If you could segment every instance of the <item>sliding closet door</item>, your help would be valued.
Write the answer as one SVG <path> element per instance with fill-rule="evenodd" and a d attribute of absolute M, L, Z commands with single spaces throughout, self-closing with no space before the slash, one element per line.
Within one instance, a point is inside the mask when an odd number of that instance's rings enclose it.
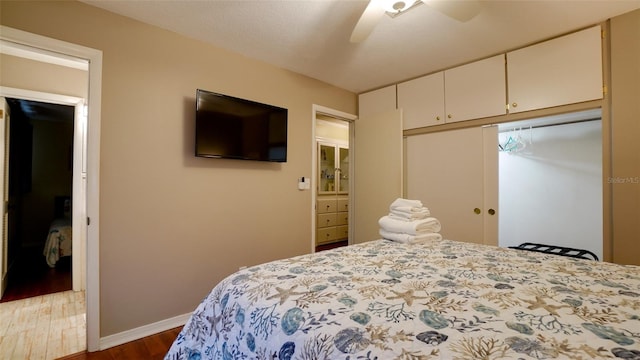
<path fill-rule="evenodd" d="M 484 128 L 478 127 L 466 129 L 410 136 L 406 140 L 406 158 L 407 198 L 420 200 L 430 209 L 432 216 L 438 218 L 442 224 L 441 232 L 444 238 L 461 241 L 497 245 L 497 133 L 495 127 Z"/>

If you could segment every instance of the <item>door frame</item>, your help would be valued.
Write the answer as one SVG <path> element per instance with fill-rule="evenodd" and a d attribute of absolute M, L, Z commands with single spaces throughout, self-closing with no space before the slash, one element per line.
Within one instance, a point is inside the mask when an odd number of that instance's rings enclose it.
<path fill-rule="evenodd" d="M 317 188 L 316 184 L 317 180 L 317 166 L 316 162 L 317 156 L 316 125 L 318 119 L 318 115 L 322 115 L 334 118 L 338 120 L 345 121 L 349 124 L 349 146 L 351 147 L 354 141 L 353 122 L 359 118 L 355 115 L 323 106 L 314 104 L 312 106 L 311 157 L 311 190 L 312 195 L 311 200 L 311 253 L 315 252 L 316 236 L 316 216 Z M 352 215 L 352 206 L 349 206 L 348 213 L 349 244 L 351 244 L 353 236 Z M 348 200 L 351 205 L 353 202 L 353 181 L 349 181 L 349 189 Z M 354 161 L 350 161 L 349 166 L 349 174 L 353 178 Z M 353 159 L 352 155 L 350 158 Z"/>
<path fill-rule="evenodd" d="M 86 184 L 87 204 L 87 220 L 89 225 L 87 229 L 86 264 L 86 290 L 85 294 L 86 302 L 86 314 L 87 348 L 89 352 L 100 350 L 100 287 L 99 264 L 99 223 L 100 167 L 100 141 L 102 70 L 102 51 L 95 49 L 47 37 L 0 25 L 0 39 L 17 45 L 34 52 L 44 52 L 50 54 L 60 54 L 60 57 L 72 57 L 86 60 L 89 64 L 88 75 L 87 120 L 87 157 L 86 166 L 87 180 Z"/>

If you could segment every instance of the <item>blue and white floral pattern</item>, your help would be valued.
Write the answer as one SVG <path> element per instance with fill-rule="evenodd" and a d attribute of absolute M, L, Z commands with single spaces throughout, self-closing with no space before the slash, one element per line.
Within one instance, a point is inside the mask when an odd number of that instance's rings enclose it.
<path fill-rule="evenodd" d="M 173 344 L 165 359 L 345 359 L 541 359 L 560 358 L 583 359 L 611 358 L 640 359 L 640 268 L 445 240 L 409 245 L 383 240 L 271 262 L 239 271 L 220 282 L 198 307 Z"/>

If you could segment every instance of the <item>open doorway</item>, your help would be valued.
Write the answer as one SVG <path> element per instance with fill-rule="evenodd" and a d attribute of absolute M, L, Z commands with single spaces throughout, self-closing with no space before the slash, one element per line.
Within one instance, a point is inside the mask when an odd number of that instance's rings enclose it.
<path fill-rule="evenodd" d="M 5 302 L 58 292 L 72 290 L 72 214 L 74 138 L 74 106 L 6 97 L 11 116 L 9 135 L 8 207 L 9 211 L 7 231 L 8 252 L 7 257 L 8 269 L 6 290 L 0 301 Z M 82 276 L 82 269 L 77 269 L 75 276 Z"/>
<path fill-rule="evenodd" d="M 351 177 L 353 170 L 349 146 L 353 135 L 351 125 L 356 116 L 314 105 L 313 132 L 313 165 L 312 178 L 313 208 L 312 215 L 313 223 L 312 247 L 313 251 L 320 251 L 348 245 L 350 236 L 352 232 L 350 224 L 351 213 L 349 204 L 353 188 Z"/>

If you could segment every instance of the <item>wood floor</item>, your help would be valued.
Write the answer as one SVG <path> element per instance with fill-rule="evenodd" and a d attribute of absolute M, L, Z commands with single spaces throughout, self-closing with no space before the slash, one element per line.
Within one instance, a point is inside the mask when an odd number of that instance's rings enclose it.
<path fill-rule="evenodd" d="M 34 297 L 26 299 L 0 303 L 0 359 L 33 360 L 51 360 L 86 349 L 86 333 L 85 300 L 84 292 L 67 291 L 58 293 Z"/>
<path fill-rule="evenodd" d="M 61 358 L 60 360 L 106 360 L 129 359 L 144 359 L 146 360 L 163 359 L 168 350 L 182 328 L 179 327 L 154 335 L 118 346 L 105 350 L 97 352 L 87 353 L 86 351 Z"/>
<path fill-rule="evenodd" d="M 316 252 L 327 250 L 348 245 L 348 240 L 343 240 L 337 242 L 326 244 L 316 246 Z"/>
<path fill-rule="evenodd" d="M 14 265 L 12 266 L 8 275 L 7 287 L 0 302 L 1 303 L 71 290 L 72 286 L 71 257 L 62 257 L 53 269 L 48 266 L 42 252 L 42 248 L 33 248 L 23 248 L 16 258 Z"/>

